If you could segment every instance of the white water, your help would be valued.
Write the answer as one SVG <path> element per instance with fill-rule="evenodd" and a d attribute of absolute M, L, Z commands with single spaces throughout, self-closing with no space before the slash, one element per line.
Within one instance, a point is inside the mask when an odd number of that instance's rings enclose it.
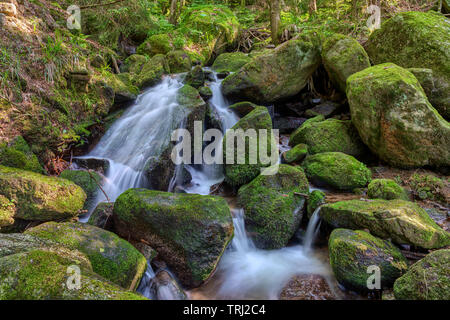
<path fill-rule="evenodd" d="M 303 244 L 304 247 L 306 252 L 310 252 L 312 248 L 313 243 L 316 237 L 320 227 L 320 215 L 319 215 L 321 206 L 320 208 L 320 205 L 313 213 L 308 223 L 307 229 Z"/>

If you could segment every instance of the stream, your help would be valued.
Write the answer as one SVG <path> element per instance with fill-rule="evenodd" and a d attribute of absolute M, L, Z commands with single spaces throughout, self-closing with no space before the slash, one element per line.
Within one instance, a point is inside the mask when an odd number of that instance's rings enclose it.
<path fill-rule="evenodd" d="M 205 285 L 186 293 L 189 299 L 278 299 L 281 290 L 293 276 L 309 274 L 323 276 L 332 287 L 332 273 L 325 257 L 319 255 L 312 246 L 320 223 L 318 208 L 309 221 L 302 244 L 297 244 L 276 250 L 262 250 L 255 247 L 245 228 L 243 209 L 234 207 L 233 200 L 228 199 L 233 217 L 235 234 L 231 244 L 222 257 L 215 273 Z M 161 83 L 143 92 L 136 101 L 110 128 L 91 152 L 81 158 L 106 160 L 110 164 L 105 173 L 105 181 L 102 187 L 105 193 L 99 191 L 95 204 L 79 221 L 86 222 L 98 203 L 107 201 L 106 192 L 110 201 L 114 201 L 122 193 L 128 189 L 148 186 L 148 181 L 143 172 L 147 159 L 158 154 L 170 142 L 170 137 L 179 107 L 176 101 L 177 90 L 184 86 L 179 76 L 174 77 L 166 76 Z M 182 187 L 186 193 L 209 194 L 212 186 L 224 180 L 222 165 L 185 166 L 192 176 L 191 184 Z M 223 131 L 232 127 L 239 119 L 229 108 L 229 104 L 221 92 L 221 80 L 213 73 L 213 78 L 209 84 L 213 94 L 208 106 L 213 109 L 219 117 Z M 138 291 L 148 298 L 169 300 L 180 298 L 165 287 L 154 288 L 155 273 L 149 261 L 148 267 L 139 287 Z M 172 182 L 169 191 L 174 189 L 176 182 Z"/>

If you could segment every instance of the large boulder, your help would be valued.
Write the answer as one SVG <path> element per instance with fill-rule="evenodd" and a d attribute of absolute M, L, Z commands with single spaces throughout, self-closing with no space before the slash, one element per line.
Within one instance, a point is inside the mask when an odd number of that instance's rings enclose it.
<path fill-rule="evenodd" d="M 76 257 L 63 251 L 51 251 L 40 249 L 34 249 L 27 251 L 9 255 L 0 258 L 0 300 L 145 300 L 146 298 L 138 294 L 123 289 L 103 279 L 92 271 L 92 267 L 88 264 L 82 262 L 83 256 Z M 77 268 L 79 268 L 79 284 L 75 279 Z M 74 277 L 72 281 L 70 276 Z"/>
<path fill-rule="evenodd" d="M 130 238 L 139 241 L 144 240 L 157 251 L 160 258 L 167 264 L 184 286 L 191 288 L 196 287 L 208 279 L 215 269 L 220 258 L 231 239 L 233 234 L 233 227 L 232 218 L 227 203 L 223 198 L 211 196 L 205 196 L 194 194 L 177 194 L 144 189 L 130 189 L 119 196 L 115 203 L 113 216 L 115 228 L 119 234 L 126 238 Z"/>
<path fill-rule="evenodd" d="M 405 68 L 428 68 L 433 70 L 433 75 L 437 92 L 431 99 L 433 105 L 443 117 L 450 120 L 450 25 L 447 18 L 440 14 L 432 12 L 417 12 L 403 12 L 388 20 L 377 30 L 371 35 L 366 45 L 366 50 L 374 64 L 378 64 L 390 62 L 394 63 Z"/>
<path fill-rule="evenodd" d="M 349 155 L 339 152 L 326 152 L 308 156 L 302 164 L 309 180 L 317 186 L 330 187 L 340 190 L 351 190 L 365 187 L 371 180 L 372 173 L 365 165 Z"/>
<path fill-rule="evenodd" d="M 333 119 L 329 119 L 324 121 L 307 121 L 290 135 L 289 145 L 294 146 L 302 143 L 308 145 L 308 153 L 313 154 L 327 152 L 342 152 L 356 157 L 360 157 L 367 153 L 367 149 L 359 137 L 358 133 L 352 123 L 348 121 Z"/>
<path fill-rule="evenodd" d="M 134 84 L 141 89 L 142 89 L 156 85 L 161 79 L 164 74 L 169 72 L 169 68 L 165 56 L 158 54 L 153 57 L 143 64 L 141 70 L 138 74 L 134 76 L 133 81 Z"/>
<path fill-rule="evenodd" d="M 233 131 L 228 131 L 223 140 L 223 152 L 225 171 L 225 179 L 231 185 L 236 186 L 240 186 L 249 182 L 259 175 L 262 169 L 274 163 L 262 163 L 259 156 L 260 148 L 260 143 L 267 143 L 268 156 L 272 152 L 276 152 L 278 158 L 278 152 L 273 149 L 277 147 L 272 130 L 272 121 L 269 113 L 266 107 L 257 107 L 240 120 L 231 128 Z M 261 130 L 266 130 L 266 137 L 267 142 L 260 141 Z M 254 129 L 255 133 L 253 136 L 249 134 L 247 139 L 245 135 L 247 131 Z M 239 153 L 238 146 L 245 145 L 245 153 Z M 228 155 L 231 147 L 233 147 L 233 153 Z M 239 134 L 239 129 L 243 130 L 243 134 Z M 256 159 L 256 163 L 252 163 L 252 158 Z M 230 148 L 226 147 L 229 143 Z"/>
<path fill-rule="evenodd" d="M 44 170 L 38 160 L 35 154 L 34 155 L 29 146 L 22 136 L 18 136 L 9 143 L 0 143 L 0 165 L 17 168 L 25 170 L 32 171 L 39 173 L 44 173 Z"/>
<path fill-rule="evenodd" d="M 411 266 L 407 272 L 401 277 L 396 280 L 394 284 L 394 294 L 396 299 L 415 300 L 450 300 L 450 279 L 449 275 L 450 265 L 450 249 L 443 249 L 432 252 Z"/>
<path fill-rule="evenodd" d="M 252 60 L 247 54 L 240 52 L 234 52 L 232 53 L 224 53 L 218 56 L 214 62 L 212 66 L 213 70 L 219 73 L 228 72 L 237 72 L 242 67 L 246 64 Z"/>
<path fill-rule="evenodd" d="M 181 73 L 190 71 L 192 67 L 192 62 L 190 57 L 187 53 L 182 50 L 175 50 L 166 54 L 167 63 L 171 74 L 180 73 Z"/>
<path fill-rule="evenodd" d="M 100 202 L 95 208 L 92 212 L 87 223 L 87 224 L 95 226 L 109 231 L 113 231 L 113 220 L 112 216 L 114 204 L 113 202 Z"/>
<path fill-rule="evenodd" d="M 348 289 L 352 289 L 361 292 L 369 292 L 368 281 L 372 273 L 368 272 L 370 266 L 375 266 L 379 268 L 381 277 L 380 282 L 381 288 L 391 288 L 395 280 L 403 274 L 408 268 L 407 261 L 398 248 L 388 241 L 380 239 L 364 231 L 344 229 L 336 229 L 332 231 L 329 240 L 329 249 L 330 263 L 337 280 Z"/>
<path fill-rule="evenodd" d="M 389 63 L 368 68 L 351 76 L 347 82 L 347 95 L 351 112 L 352 121 L 364 143 L 376 154 L 382 159 L 392 165 L 402 167 L 415 167 L 428 165 L 439 166 L 445 166 L 450 164 L 450 124 L 442 118 L 429 102 L 417 79 L 407 70 L 393 64 Z"/>
<path fill-rule="evenodd" d="M 73 182 L 82 188 L 86 194 L 87 198 L 84 207 L 86 209 L 90 209 L 94 204 L 100 185 L 102 185 L 103 179 L 99 174 L 94 171 L 90 170 L 91 171 L 83 170 L 74 170 L 66 169 L 60 174 L 60 178 L 63 178 Z"/>
<path fill-rule="evenodd" d="M 259 103 L 269 103 L 295 96 L 305 87 L 309 78 L 320 64 L 320 53 L 317 47 L 311 41 L 295 40 L 290 40 L 268 53 L 257 57 L 245 65 L 237 72 L 227 77 L 222 84 L 222 91 L 226 96 L 238 98 L 241 100 L 246 99 Z"/>
<path fill-rule="evenodd" d="M 321 207 L 320 216 L 330 225 L 335 228 L 362 229 L 368 229 L 375 236 L 385 239 L 389 239 L 398 244 L 407 244 L 429 249 L 434 248 L 441 248 L 450 244 L 450 234 L 437 225 L 424 210 L 414 203 L 402 200 L 368 200 L 364 201 L 358 200 L 351 200 L 349 201 L 342 201 L 331 204 L 326 204 Z"/>
<path fill-rule="evenodd" d="M 92 265 L 93 271 L 108 280 L 124 288 L 131 290 L 136 289 L 147 267 L 147 262 L 144 256 L 137 251 L 133 246 L 113 233 L 87 224 L 77 223 L 59 223 L 49 222 L 27 230 L 26 234 L 34 236 L 43 239 L 52 241 L 71 249 L 75 249 L 85 254 L 88 258 Z"/>
<path fill-rule="evenodd" d="M 398 185 L 394 180 L 390 179 L 374 179 L 369 183 L 368 188 L 368 197 L 372 199 L 380 199 L 391 200 L 398 199 L 409 200 L 409 197 L 405 189 Z"/>
<path fill-rule="evenodd" d="M 137 53 L 141 55 L 145 55 L 152 56 L 159 54 L 163 54 L 164 55 L 175 49 L 171 39 L 168 34 L 156 34 L 158 35 L 153 35 L 146 39 L 137 49 Z"/>
<path fill-rule="evenodd" d="M 248 184 L 241 187 L 238 192 L 238 203 L 244 208 L 246 228 L 253 236 L 256 245 L 261 248 L 268 249 L 275 249 L 285 247 L 299 227 L 303 214 L 303 208 L 305 204 L 305 198 L 299 194 L 307 194 L 309 189 L 309 184 L 302 169 L 287 165 L 279 165 L 278 172 L 273 175 L 260 175 Z"/>
<path fill-rule="evenodd" d="M 358 41 L 350 37 L 339 34 L 337 34 L 328 38 L 324 43 L 322 47 L 322 60 L 325 68 L 331 80 L 342 92 L 346 92 L 346 81 L 349 76 L 355 73 L 363 70 L 371 66 L 369 58 L 363 47 L 358 42 Z"/>
<path fill-rule="evenodd" d="M 0 195 L 2 195 L 15 205 L 15 212 L 14 217 L 26 220 L 32 220 L 45 221 L 66 219 L 78 216 L 82 211 L 83 206 L 86 199 L 86 195 L 80 187 L 70 181 L 64 179 L 42 175 L 34 172 L 0 166 Z"/>

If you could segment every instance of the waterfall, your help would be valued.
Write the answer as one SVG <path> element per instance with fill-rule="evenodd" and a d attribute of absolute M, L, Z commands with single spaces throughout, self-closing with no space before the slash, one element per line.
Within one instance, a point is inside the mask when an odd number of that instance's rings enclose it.
<path fill-rule="evenodd" d="M 320 207 L 316 208 L 311 217 L 308 223 L 307 229 L 303 245 L 306 252 L 310 251 L 311 249 L 316 236 L 320 228 L 320 215 L 319 215 L 321 207 L 319 206 Z"/>

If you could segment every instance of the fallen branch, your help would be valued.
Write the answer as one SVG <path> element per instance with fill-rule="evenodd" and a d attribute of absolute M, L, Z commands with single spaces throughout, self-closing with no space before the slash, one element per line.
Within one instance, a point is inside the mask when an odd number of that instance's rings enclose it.
<path fill-rule="evenodd" d="M 294 195 L 301 196 L 307 199 L 309 198 L 309 195 L 304 193 L 294 192 Z"/>

